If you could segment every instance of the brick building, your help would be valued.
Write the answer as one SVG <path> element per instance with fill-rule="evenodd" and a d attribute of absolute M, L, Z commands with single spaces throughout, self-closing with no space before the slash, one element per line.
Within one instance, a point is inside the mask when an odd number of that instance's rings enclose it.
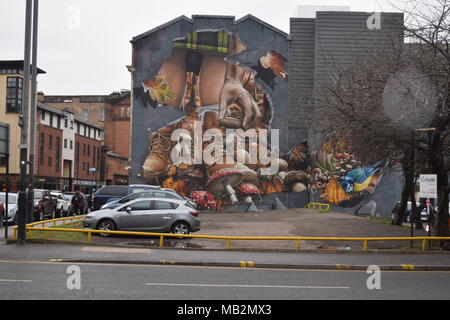
<path fill-rule="evenodd" d="M 104 133 L 104 140 L 96 160 L 99 161 L 99 184 L 128 184 L 130 148 L 130 117 L 131 111 L 130 92 L 127 90 L 122 90 L 118 92 L 114 92 L 109 95 L 85 96 L 49 96 L 39 93 L 38 98 L 44 103 L 65 112 L 69 112 L 82 121 L 90 123 L 102 129 Z M 80 160 L 79 172 L 86 173 L 82 166 L 93 162 L 85 160 Z M 79 154 L 83 155 L 83 149 L 81 149 Z"/>
<path fill-rule="evenodd" d="M 95 126 L 76 117 L 70 111 L 63 111 L 39 102 L 37 103 L 35 159 L 36 187 L 54 190 L 72 190 L 79 189 L 87 193 L 90 188 L 98 184 L 100 176 L 100 153 L 102 142 L 103 132 L 102 128 Z"/>

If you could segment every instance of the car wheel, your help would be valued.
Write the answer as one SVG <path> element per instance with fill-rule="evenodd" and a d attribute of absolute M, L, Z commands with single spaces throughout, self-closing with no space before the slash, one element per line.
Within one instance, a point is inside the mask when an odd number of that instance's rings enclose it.
<path fill-rule="evenodd" d="M 186 222 L 178 221 L 180 222 L 176 222 L 172 227 L 172 233 L 175 234 L 181 234 L 185 235 L 190 234 L 190 228 L 189 224 L 185 223 Z"/>
<path fill-rule="evenodd" d="M 97 230 L 113 231 L 116 230 L 116 227 L 113 221 L 106 219 L 107 220 L 102 220 L 98 223 L 97 228 Z M 111 234 L 105 233 L 100 233 L 101 236 L 106 237 L 110 235 Z"/>

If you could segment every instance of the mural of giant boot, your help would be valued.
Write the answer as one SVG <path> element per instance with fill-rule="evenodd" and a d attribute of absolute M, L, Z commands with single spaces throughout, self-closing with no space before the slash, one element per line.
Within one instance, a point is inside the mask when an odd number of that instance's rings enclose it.
<path fill-rule="evenodd" d="M 155 178 L 164 173 L 168 170 L 171 163 L 170 156 L 171 148 L 172 150 L 171 134 L 174 129 L 174 126 L 167 126 L 150 135 L 149 137 L 150 141 L 150 149 L 146 159 L 143 166 L 144 176 L 145 180 L 150 180 Z"/>

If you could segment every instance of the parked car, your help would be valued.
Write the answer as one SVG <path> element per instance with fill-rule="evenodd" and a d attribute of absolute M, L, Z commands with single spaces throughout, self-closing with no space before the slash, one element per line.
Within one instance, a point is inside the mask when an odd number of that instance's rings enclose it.
<path fill-rule="evenodd" d="M 52 219 L 56 218 L 57 210 L 57 199 L 51 196 L 50 191 L 46 190 L 38 189 L 34 189 L 34 220 L 42 221 L 48 218 L 52 218 Z"/>
<path fill-rule="evenodd" d="M 196 205 L 190 200 L 186 199 L 178 194 L 174 190 L 168 189 L 158 189 L 154 190 L 150 190 L 142 192 L 134 193 L 118 200 L 108 202 L 101 207 L 101 209 L 112 209 L 117 207 L 121 205 L 137 199 L 148 198 L 164 198 L 171 199 L 184 200 L 189 201 L 191 205 Z"/>
<path fill-rule="evenodd" d="M 17 215 L 16 215 L 18 207 L 18 195 L 15 193 L 9 193 L 8 196 L 8 207 L 7 220 L 8 224 L 13 224 L 11 223 L 17 224 Z M 3 223 L 5 212 L 4 212 L 6 208 L 5 203 L 6 193 L 0 193 L 0 204 L 1 202 L 0 212 L 1 220 L 0 225 L 3 225 Z"/>
<path fill-rule="evenodd" d="M 148 190 L 153 190 L 161 188 L 157 186 L 143 185 L 131 185 L 129 186 L 105 186 L 101 188 L 93 194 L 92 199 L 92 210 L 95 211 L 100 209 L 105 203 L 115 201 L 120 199 L 131 194 L 142 192 Z"/>
<path fill-rule="evenodd" d="M 128 231 L 137 231 L 163 233 L 189 234 L 200 230 L 200 220 L 198 216 L 198 211 L 190 206 L 188 201 L 184 200 L 161 198 L 153 198 L 151 199 L 137 199 L 121 205 L 113 209 L 105 209 L 89 213 L 83 220 L 84 228 L 113 231 L 113 230 Z"/>
<path fill-rule="evenodd" d="M 62 192 L 51 192 L 51 195 L 56 198 L 57 202 L 57 215 L 60 217 L 67 216 L 69 212 L 70 201 L 67 200 Z"/>
<path fill-rule="evenodd" d="M 412 204 L 409 200 L 407 203 L 407 206 L 404 218 L 404 222 L 410 223 L 411 221 Z M 427 208 L 425 207 L 421 212 L 421 220 L 425 222 L 428 221 L 428 217 Z M 396 207 L 398 206 L 400 202 L 398 202 L 396 206 L 393 208 L 392 213 L 392 219 L 394 219 L 395 211 Z M 420 203 L 416 203 L 416 206 L 418 207 L 422 204 Z M 431 206 L 430 210 L 434 210 L 433 206 L 432 208 Z"/>

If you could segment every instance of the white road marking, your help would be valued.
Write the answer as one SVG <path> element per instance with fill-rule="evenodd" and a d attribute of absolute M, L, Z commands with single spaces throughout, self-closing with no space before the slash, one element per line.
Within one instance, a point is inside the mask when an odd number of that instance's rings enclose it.
<path fill-rule="evenodd" d="M 31 280 L 22 280 L 6 279 L 0 279 L 0 282 L 17 282 L 30 283 L 33 281 Z"/>
<path fill-rule="evenodd" d="M 350 287 L 344 287 L 322 286 L 288 286 L 266 285 L 239 285 L 217 284 L 187 284 L 165 283 L 146 283 L 146 286 L 171 286 L 194 287 L 225 287 L 248 288 L 270 288 L 293 289 L 350 289 Z"/>
<path fill-rule="evenodd" d="M 147 254 L 151 253 L 151 249 L 128 248 L 124 248 L 104 247 L 84 247 L 80 250 L 86 252 L 99 252 L 120 253 L 143 253 Z"/>

